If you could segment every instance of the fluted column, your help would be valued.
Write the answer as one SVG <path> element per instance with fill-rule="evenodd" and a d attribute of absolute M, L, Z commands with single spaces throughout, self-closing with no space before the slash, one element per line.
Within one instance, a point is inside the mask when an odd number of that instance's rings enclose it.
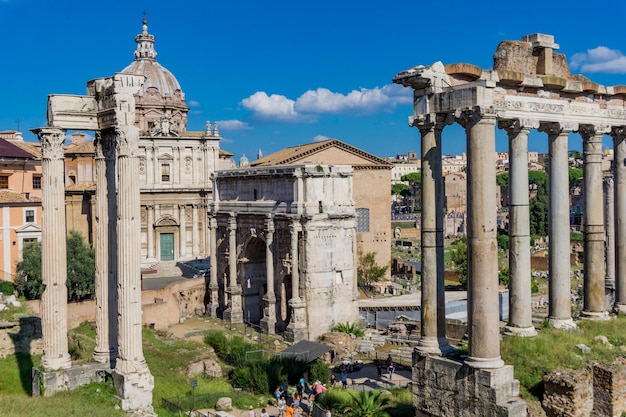
<path fill-rule="evenodd" d="M 146 205 L 147 215 L 147 234 L 148 256 L 148 260 L 156 260 L 154 240 L 154 215 L 155 205 Z"/>
<path fill-rule="evenodd" d="M 109 215 L 109 188 L 107 172 L 107 165 L 114 157 L 114 147 L 110 140 L 106 141 L 101 132 L 97 132 L 94 142 L 95 148 L 96 190 L 95 208 L 96 222 L 95 257 L 96 262 L 95 281 L 96 313 L 96 344 L 93 354 L 94 360 L 102 363 L 113 362 L 117 356 L 117 321 L 116 286 L 111 284 L 112 279 L 109 228 L 110 224 Z"/>
<path fill-rule="evenodd" d="M 605 302 L 608 311 L 612 311 L 615 297 L 615 226 L 614 175 L 607 175 L 603 180 L 604 211 L 605 223 L 605 242 L 604 247 L 606 255 L 605 260 L 606 275 L 605 282 L 605 289 L 609 297 L 605 297 Z"/>
<path fill-rule="evenodd" d="M 184 259 L 186 255 L 186 242 L 187 244 L 186 237 L 186 205 L 182 204 L 178 205 L 179 215 L 179 222 L 180 226 L 179 233 L 179 258 Z M 195 241 L 194 244 L 195 246 Z"/>
<path fill-rule="evenodd" d="M 286 339 L 293 342 L 308 339 L 308 334 L 305 317 L 305 311 L 306 303 L 300 296 L 300 269 L 299 246 L 299 234 L 301 227 L 298 220 L 293 220 L 290 226 L 291 248 L 291 254 L 292 298 L 287 302 L 292 311 L 290 321 L 286 329 Z"/>
<path fill-rule="evenodd" d="M 209 296 L 208 314 L 212 317 L 217 317 L 217 310 L 219 306 L 219 293 L 218 295 L 219 287 L 217 277 L 217 257 L 216 253 L 217 247 L 217 219 L 212 216 L 209 219 L 209 241 L 210 249 L 209 247 L 210 267 Z"/>
<path fill-rule="evenodd" d="M 571 315 L 570 270 L 570 240 L 569 217 L 569 178 L 568 155 L 568 136 L 571 131 L 577 130 L 578 126 L 574 124 L 547 123 L 540 126 L 540 131 L 548 133 L 549 145 L 549 281 L 549 306 L 548 319 L 551 325 L 557 328 L 567 329 L 576 328 Z"/>
<path fill-rule="evenodd" d="M 421 189 L 421 241 L 422 261 L 421 284 L 421 337 L 415 349 L 422 354 L 441 355 L 451 350 L 445 334 L 445 298 L 443 258 L 443 219 L 444 201 L 442 167 L 441 134 L 444 124 L 444 116 L 429 115 L 415 120 L 415 125 L 419 129 L 421 137 L 422 180 Z"/>
<path fill-rule="evenodd" d="M 274 231 L 275 231 L 273 219 L 268 217 L 265 222 L 265 232 L 266 237 L 265 241 L 266 245 L 266 273 L 267 291 L 262 300 L 264 305 L 263 313 L 263 317 L 261 321 L 261 326 L 264 332 L 271 334 L 275 334 L 276 316 L 276 299 L 274 285 L 275 278 L 274 275 L 274 255 L 273 251 Z"/>
<path fill-rule="evenodd" d="M 198 204 L 193 204 L 192 209 L 192 237 L 193 241 L 192 250 L 193 257 L 198 258 L 198 250 L 200 247 L 199 223 L 198 214 Z"/>
<path fill-rule="evenodd" d="M 584 302 L 582 316 L 588 318 L 608 318 L 605 302 L 605 258 L 604 245 L 605 235 L 603 209 L 603 197 L 602 148 L 602 135 L 609 132 L 608 127 L 604 126 L 581 125 L 579 131 L 583 139 L 583 161 L 584 223 Z"/>
<path fill-rule="evenodd" d="M 525 337 L 535 336 L 537 333 L 532 323 L 531 292 L 530 220 L 529 207 L 528 156 L 528 136 L 530 129 L 539 127 L 539 123 L 526 120 L 512 120 L 500 122 L 500 127 L 507 130 L 509 141 L 509 275 L 509 320 L 505 330 L 509 333 Z"/>
<path fill-rule="evenodd" d="M 499 305 L 498 290 L 498 260 L 496 234 L 497 230 L 496 203 L 495 134 L 495 114 L 479 107 L 459 113 L 459 120 L 465 128 L 467 138 L 468 208 L 468 314 L 469 354 L 466 364 L 474 368 L 501 368 L 504 364 L 500 356 Z"/>
<path fill-rule="evenodd" d="M 118 159 L 117 163 L 118 185 L 117 201 L 118 213 L 117 229 L 118 265 L 119 357 L 117 362 L 116 371 L 122 374 L 131 374 L 139 370 L 147 370 L 147 365 L 144 358 L 142 348 L 141 295 L 139 238 L 140 234 L 138 165 L 136 156 L 138 141 L 138 128 L 131 126 L 120 126 L 115 129 Z"/>
<path fill-rule="evenodd" d="M 615 222 L 615 302 L 614 309 L 618 312 L 626 313 L 626 127 L 622 126 L 613 128 L 611 132 L 614 145 L 614 202 L 615 208 L 614 212 Z"/>
<path fill-rule="evenodd" d="M 42 128 L 32 130 L 38 136 L 41 143 L 42 155 L 42 280 L 44 287 L 41 303 L 41 315 L 43 347 L 42 366 L 48 370 L 66 369 L 72 365 L 68 350 L 67 325 L 67 292 L 66 281 L 67 271 L 66 248 L 66 231 L 64 189 L 64 156 L 63 143 L 65 139 L 65 131 L 54 128 Z"/>
<path fill-rule="evenodd" d="M 233 323 L 242 323 L 244 318 L 243 316 L 242 303 L 242 288 L 238 285 L 237 274 L 237 241 L 236 237 L 237 229 L 237 220 L 235 214 L 231 214 L 228 225 L 229 231 L 229 245 L 228 262 L 229 266 L 228 285 L 226 292 L 228 295 L 228 306 L 224 313 L 224 320 Z"/>

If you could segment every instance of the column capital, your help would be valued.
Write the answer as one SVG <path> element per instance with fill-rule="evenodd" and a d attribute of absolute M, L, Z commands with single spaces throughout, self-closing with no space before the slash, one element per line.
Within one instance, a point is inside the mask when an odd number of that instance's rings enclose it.
<path fill-rule="evenodd" d="M 115 128 L 116 144 L 116 148 L 118 156 L 135 157 L 137 153 L 138 148 L 139 136 L 139 129 L 134 126 L 119 126 Z"/>
<path fill-rule="evenodd" d="M 579 124 L 574 122 L 541 122 L 538 129 L 540 132 L 544 132 L 551 136 L 553 135 L 568 134 L 572 132 L 578 131 Z"/>
<path fill-rule="evenodd" d="M 607 125 L 597 125 L 581 124 L 578 131 L 582 138 L 587 141 L 593 139 L 594 137 L 601 138 L 602 135 L 607 134 L 611 132 L 611 127 Z"/>
<path fill-rule="evenodd" d="M 102 134 L 99 130 L 95 132 L 94 143 L 94 157 L 96 160 L 100 159 L 105 159 L 105 157 L 103 147 L 103 141 Z"/>
<path fill-rule="evenodd" d="M 614 138 L 612 139 L 623 140 L 626 136 L 626 126 L 613 126 L 611 129 L 610 135 Z"/>
<path fill-rule="evenodd" d="M 64 159 L 64 153 L 63 144 L 65 140 L 65 131 L 61 129 L 55 128 L 44 127 L 30 130 L 37 135 L 42 145 L 42 159 L 54 160 Z"/>
<path fill-rule="evenodd" d="M 294 220 L 290 223 L 289 228 L 289 229 L 292 233 L 296 233 L 302 230 L 302 227 L 299 221 L 300 220 Z"/>
<path fill-rule="evenodd" d="M 530 119 L 522 119 L 519 118 L 515 119 L 499 120 L 498 123 L 498 128 L 505 130 L 509 133 L 513 133 L 515 134 L 524 131 L 527 133 L 532 129 L 538 129 L 540 124 L 538 120 Z"/>
<path fill-rule="evenodd" d="M 455 112 L 455 116 L 456 120 L 459 124 L 465 128 L 469 127 L 480 122 L 485 123 L 492 123 L 495 125 L 497 115 L 495 110 L 491 107 L 479 106 L 475 106 L 471 108 L 460 109 Z"/>
<path fill-rule="evenodd" d="M 265 219 L 265 224 L 266 232 L 269 234 L 273 233 L 275 230 L 273 218 L 270 217 Z"/>

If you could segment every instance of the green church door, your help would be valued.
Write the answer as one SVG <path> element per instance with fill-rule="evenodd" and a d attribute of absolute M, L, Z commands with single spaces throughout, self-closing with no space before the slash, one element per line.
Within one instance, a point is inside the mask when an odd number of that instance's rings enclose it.
<path fill-rule="evenodd" d="M 174 260 L 174 233 L 160 233 L 160 259 L 163 261 L 169 261 Z"/>

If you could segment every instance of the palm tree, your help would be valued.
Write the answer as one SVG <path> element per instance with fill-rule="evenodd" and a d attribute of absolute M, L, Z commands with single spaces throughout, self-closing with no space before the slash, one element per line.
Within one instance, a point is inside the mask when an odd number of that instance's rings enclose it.
<path fill-rule="evenodd" d="M 381 391 L 363 391 L 359 392 L 350 392 L 351 397 L 349 403 L 344 408 L 344 413 L 345 417 L 389 417 L 389 414 L 385 411 L 383 411 L 389 407 L 389 398 Z"/>

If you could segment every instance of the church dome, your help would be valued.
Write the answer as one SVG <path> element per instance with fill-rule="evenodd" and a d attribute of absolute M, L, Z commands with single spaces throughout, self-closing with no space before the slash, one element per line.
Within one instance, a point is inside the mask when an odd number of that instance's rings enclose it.
<path fill-rule="evenodd" d="M 175 76 L 168 70 L 156 61 L 157 52 L 154 47 L 155 41 L 154 36 L 148 33 L 147 21 L 144 17 L 142 32 L 135 37 L 137 47 L 134 53 L 135 59 L 132 63 L 122 70 L 123 73 L 144 75 L 146 78 L 142 89 L 136 97 L 136 123 L 142 132 L 146 133 L 152 131 L 155 124 L 161 124 L 165 118 L 171 124 L 175 124 L 178 131 L 182 132 L 186 130 L 188 108 L 185 101 L 185 97 L 181 87 Z"/>

